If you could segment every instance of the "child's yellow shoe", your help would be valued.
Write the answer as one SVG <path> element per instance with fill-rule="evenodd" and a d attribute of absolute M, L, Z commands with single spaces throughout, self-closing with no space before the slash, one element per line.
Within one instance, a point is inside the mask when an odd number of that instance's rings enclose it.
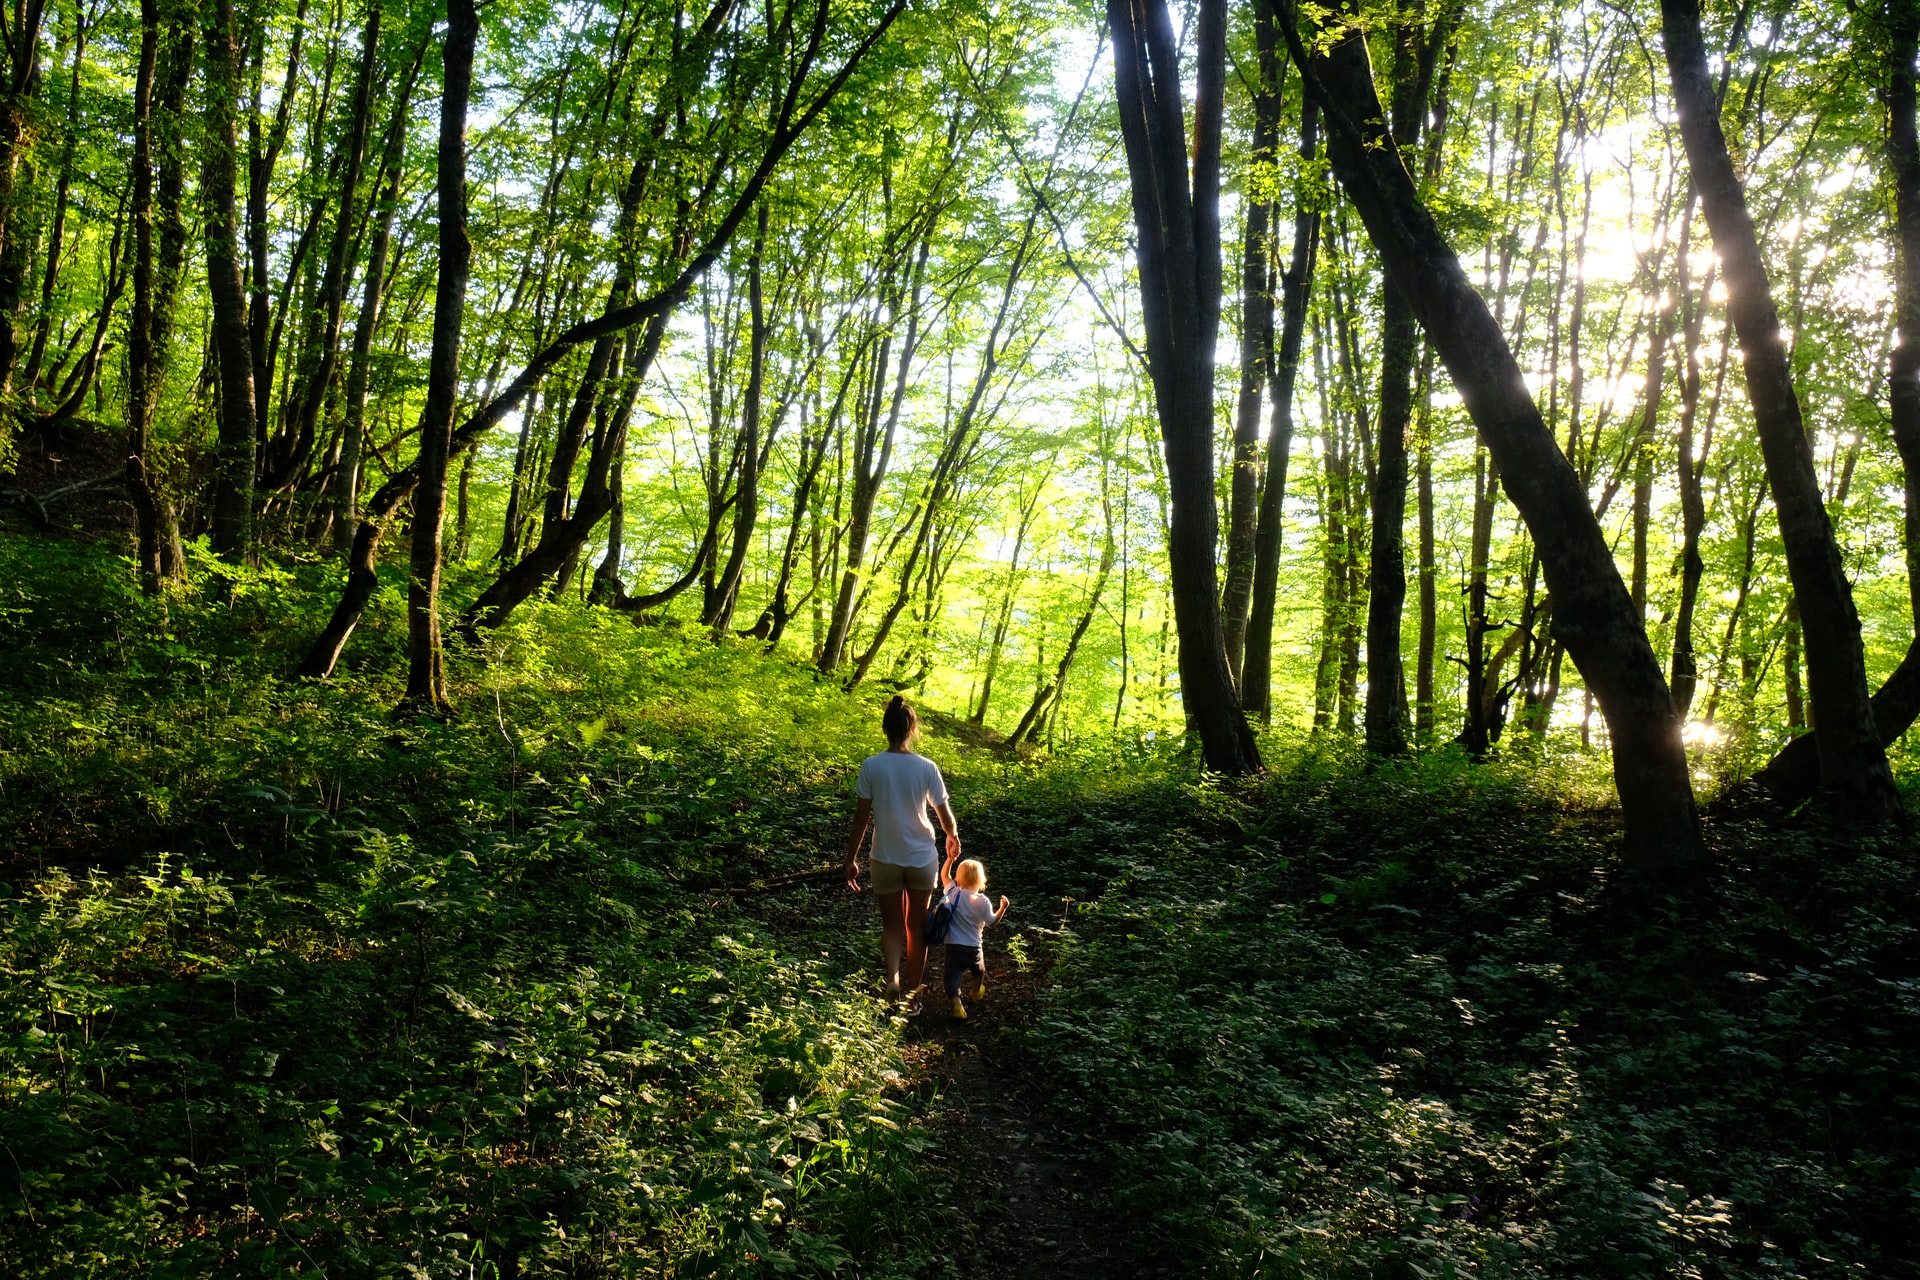
<path fill-rule="evenodd" d="M 987 987 L 983 978 L 976 982 L 973 999 L 977 1001 L 983 1000 L 986 993 Z"/>
<path fill-rule="evenodd" d="M 963 999 L 957 996 L 952 1000 L 951 1015 L 955 1020 L 966 1020 L 969 1016 L 966 1005 Z"/>

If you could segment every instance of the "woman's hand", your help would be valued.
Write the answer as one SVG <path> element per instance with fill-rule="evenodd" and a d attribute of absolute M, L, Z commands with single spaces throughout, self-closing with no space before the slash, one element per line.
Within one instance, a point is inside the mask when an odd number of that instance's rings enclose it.
<path fill-rule="evenodd" d="M 860 893 L 859 872 L 857 857 L 849 857 L 844 864 L 845 882 L 849 891 L 856 894 Z"/>

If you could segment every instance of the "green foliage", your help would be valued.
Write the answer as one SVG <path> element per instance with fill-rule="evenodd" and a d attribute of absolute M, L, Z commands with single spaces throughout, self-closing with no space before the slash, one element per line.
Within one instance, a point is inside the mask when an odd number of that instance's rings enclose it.
<path fill-rule="evenodd" d="M 449 723 L 392 721 L 396 672 L 378 660 L 336 687 L 283 682 L 296 634 L 325 602 L 288 574 L 250 574 L 216 602 L 204 591 L 151 605 L 130 594 L 123 565 L 86 548 L 6 540 L 8 668 L 0 711 L 0 804 L 11 833 L 0 939 L 0 1141 L 14 1156 L 0 1199 L 0 1268 L 11 1275 L 572 1274 L 915 1273 L 922 1132 L 899 1098 L 898 1022 L 869 993 L 865 949 L 843 945 L 872 927 L 851 903 L 766 911 L 701 889 L 820 864 L 838 845 L 847 777 L 872 736 L 872 709 L 756 656 L 562 607 L 532 611 L 480 661 L 455 659 L 462 715 Z M 392 617 L 372 617 L 366 653 L 393 656 Z"/>
<path fill-rule="evenodd" d="M 1609 882 L 1608 822 L 1578 809 L 1579 787 L 1439 757 L 1369 774 L 1308 751 L 1277 776 L 1241 789 L 1149 781 L 1022 813 L 1027 842 L 1058 859 L 1050 873 L 1067 905 L 1051 1004 L 1037 1041 L 1063 1072 L 1062 1098 L 1103 1135 L 1117 1165 L 1118 1209 L 1151 1225 L 1137 1237 L 1150 1262 L 1188 1274 L 1230 1276 L 1911 1275 L 1920 1127 L 1897 1082 L 1913 1080 L 1920 1032 L 1906 974 L 1917 882 L 1907 840 L 1851 845 L 1729 821 L 1713 834 L 1725 874 L 1708 906 L 1636 901 Z"/>

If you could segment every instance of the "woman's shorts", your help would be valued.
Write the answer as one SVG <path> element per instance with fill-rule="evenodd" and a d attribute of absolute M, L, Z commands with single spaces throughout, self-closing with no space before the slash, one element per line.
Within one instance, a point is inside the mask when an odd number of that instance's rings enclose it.
<path fill-rule="evenodd" d="M 937 885 L 937 867 L 931 864 L 920 866 L 906 866 L 875 860 L 870 863 L 871 882 L 877 894 L 896 894 L 904 890 L 919 893 L 932 893 Z"/>

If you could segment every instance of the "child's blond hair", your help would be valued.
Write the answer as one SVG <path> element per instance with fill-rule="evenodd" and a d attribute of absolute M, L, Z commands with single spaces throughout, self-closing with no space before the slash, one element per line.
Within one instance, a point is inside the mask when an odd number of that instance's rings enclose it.
<path fill-rule="evenodd" d="M 969 858 L 959 863 L 955 870 L 954 879 L 955 883 L 974 892 L 984 892 L 987 880 L 986 870 L 979 860 Z"/>

